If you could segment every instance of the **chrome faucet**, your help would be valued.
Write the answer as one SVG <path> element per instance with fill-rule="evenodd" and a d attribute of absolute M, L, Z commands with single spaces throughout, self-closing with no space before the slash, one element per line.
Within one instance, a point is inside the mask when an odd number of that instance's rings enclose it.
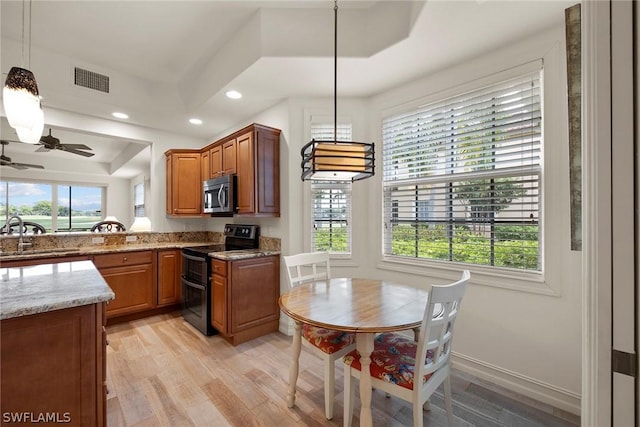
<path fill-rule="evenodd" d="M 13 218 L 18 219 L 19 232 L 18 247 L 18 252 L 23 252 L 25 246 L 33 246 L 33 241 L 27 242 L 24 241 L 24 223 L 22 218 L 18 215 L 13 215 L 8 219 L 6 224 L 7 232 L 10 233 L 11 231 L 10 223 Z"/>

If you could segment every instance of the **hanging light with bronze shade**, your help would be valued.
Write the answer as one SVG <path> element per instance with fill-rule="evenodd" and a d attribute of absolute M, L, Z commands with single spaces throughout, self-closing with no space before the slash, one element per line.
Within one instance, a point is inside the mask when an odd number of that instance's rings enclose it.
<path fill-rule="evenodd" d="M 33 72 L 25 68 L 13 66 L 7 76 L 3 90 L 3 106 L 9 125 L 15 129 L 20 141 L 33 144 L 38 143 L 42 135 L 44 124 L 44 117 L 37 83 Z M 31 47 L 31 1 L 29 1 L 29 63 L 30 65 Z M 23 63 L 25 46 L 24 37 L 24 2 L 23 0 L 22 55 Z"/>
<path fill-rule="evenodd" d="M 318 141 L 314 139 L 308 143 L 301 149 L 302 161 L 302 180 L 356 181 L 370 177 L 374 175 L 375 159 L 375 148 L 374 143 L 368 143 L 348 141 L 338 141 L 337 136 L 337 13 L 338 9 L 337 0 L 334 3 L 334 139 L 329 141 Z"/>

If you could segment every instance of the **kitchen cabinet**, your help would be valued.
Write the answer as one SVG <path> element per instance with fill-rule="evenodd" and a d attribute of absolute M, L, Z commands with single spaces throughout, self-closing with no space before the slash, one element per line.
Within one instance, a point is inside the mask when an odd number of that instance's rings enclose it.
<path fill-rule="evenodd" d="M 156 284 L 156 260 L 153 251 L 133 251 L 127 252 L 95 255 L 93 261 L 103 277 L 115 294 L 115 298 L 107 307 L 107 318 L 150 310 L 156 306 L 157 289 Z"/>
<path fill-rule="evenodd" d="M 279 167 L 279 148 L 280 130 L 256 124 L 253 124 L 237 132 L 236 143 L 237 202 L 239 215 L 264 216 L 280 216 L 280 190 Z"/>
<path fill-rule="evenodd" d="M 211 176 L 211 168 L 210 151 L 207 149 L 201 152 L 201 178 L 203 181 L 209 179 Z"/>
<path fill-rule="evenodd" d="M 57 417 L 53 422 L 87 426 L 106 426 L 106 339 L 104 309 L 104 302 L 2 320 L 0 332 L 1 352 L 1 411 L 3 415 L 10 414 L 20 415 L 31 414 L 37 417 L 41 414 L 53 414 Z M 37 422 L 33 418 L 25 423 Z"/>
<path fill-rule="evenodd" d="M 212 324 L 226 340 L 235 345 L 278 330 L 279 316 L 278 300 L 280 283 L 279 276 L 279 256 L 265 256 L 254 258 L 230 261 L 216 259 L 212 260 Z"/>
<path fill-rule="evenodd" d="M 166 162 L 166 214 L 172 216 L 200 216 L 202 209 L 202 183 L 201 174 L 202 162 L 200 150 L 173 149 L 165 152 Z"/>
<path fill-rule="evenodd" d="M 232 139 L 222 143 L 221 149 L 222 153 L 222 167 L 223 169 L 222 174 L 227 175 L 236 173 L 236 139 Z"/>
<path fill-rule="evenodd" d="M 218 177 L 223 174 L 223 151 L 222 146 L 216 145 L 209 149 L 210 165 L 210 173 L 208 179 Z"/>
<path fill-rule="evenodd" d="M 182 261 L 181 250 L 175 249 L 170 249 L 166 250 L 157 250 L 157 306 L 159 307 L 177 304 L 180 302 L 181 283 L 181 275 Z"/>

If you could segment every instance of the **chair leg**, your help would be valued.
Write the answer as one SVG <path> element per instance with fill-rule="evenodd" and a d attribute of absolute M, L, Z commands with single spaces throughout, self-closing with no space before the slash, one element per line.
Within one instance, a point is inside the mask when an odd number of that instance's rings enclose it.
<path fill-rule="evenodd" d="M 412 406 L 413 418 L 413 426 L 416 427 L 423 427 L 423 406 L 419 404 L 419 401 L 414 401 Z"/>
<path fill-rule="evenodd" d="M 335 379 L 335 365 L 334 360 L 329 357 L 325 357 L 324 380 L 324 389 L 325 411 L 325 416 L 327 420 L 331 420 L 333 417 L 333 405 L 334 401 Z"/>
<path fill-rule="evenodd" d="M 295 322 L 292 349 L 292 358 L 289 375 L 289 382 L 287 398 L 287 406 L 291 408 L 295 404 L 296 385 L 299 369 L 299 359 L 301 351 L 302 340 L 301 331 L 301 322 Z"/>
<path fill-rule="evenodd" d="M 351 427 L 352 423 L 354 406 L 355 392 L 354 382 L 353 378 L 351 374 L 350 367 L 345 365 L 344 368 L 344 398 L 343 419 L 343 423 L 344 427 Z"/>
<path fill-rule="evenodd" d="M 445 406 L 447 414 L 449 427 L 453 427 L 453 415 L 451 395 L 451 388 L 450 375 L 447 375 L 444 381 L 444 396 Z"/>

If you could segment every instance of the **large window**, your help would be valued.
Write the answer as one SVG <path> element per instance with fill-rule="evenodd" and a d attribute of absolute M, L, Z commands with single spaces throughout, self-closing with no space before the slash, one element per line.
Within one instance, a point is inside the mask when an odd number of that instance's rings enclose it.
<path fill-rule="evenodd" d="M 139 183 L 134 186 L 134 217 L 145 217 L 145 204 L 144 183 Z"/>
<path fill-rule="evenodd" d="M 311 246 L 313 251 L 327 251 L 333 253 L 351 253 L 351 182 L 311 181 L 311 197 L 312 233 Z M 312 120 L 311 127 L 311 138 L 318 141 L 334 139 L 334 127 L 333 123 Z M 344 141 L 352 141 L 352 127 L 350 123 L 339 123 L 337 129 L 337 139 Z"/>
<path fill-rule="evenodd" d="M 11 181 L 0 181 L 0 221 L 4 222 L 8 216 L 20 215 L 23 219 L 41 224 L 49 231 L 76 231 L 89 230 L 91 226 L 102 219 L 102 196 L 103 188 L 72 185 L 59 185 L 48 183 L 16 182 Z"/>
<path fill-rule="evenodd" d="M 523 76 L 469 92 L 390 117 L 383 121 L 383 180 L 385 229 L 384 242 L 384 255 L 466 263 L 537 271 L 541 271 L 541 225 L 539 211 L 541 164 L 541 70 Z"/>

